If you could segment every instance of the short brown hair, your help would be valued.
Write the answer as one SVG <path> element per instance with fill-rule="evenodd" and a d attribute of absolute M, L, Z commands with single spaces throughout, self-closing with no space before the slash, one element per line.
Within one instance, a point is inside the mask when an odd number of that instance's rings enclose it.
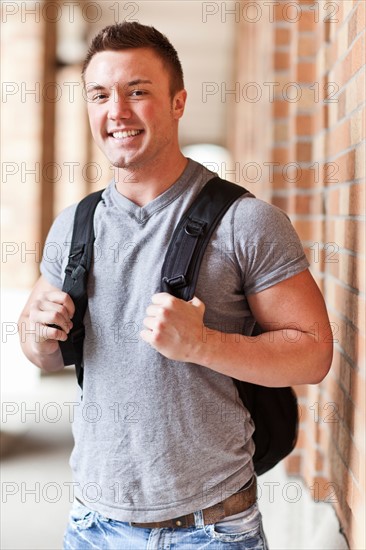
<path fill-rule="evenodd" d="M 108 26 L 104 28 L 93 38 L 85 59 L 82 69 L 82 79 L 85 84 L 85 72 L 93 56 L 97 53 L 109 50 L 119 50 L 139 48 L 151 48 L 159 57 L 166 66 L 170 74 L 170 93 L 172 97 L 179 91 L 184 88 L 184 83 L 182 67 L 177 52 L 166 36 L 161 33 L 153 27 L 144 25 L 137 22 L 124 22 Z"/>

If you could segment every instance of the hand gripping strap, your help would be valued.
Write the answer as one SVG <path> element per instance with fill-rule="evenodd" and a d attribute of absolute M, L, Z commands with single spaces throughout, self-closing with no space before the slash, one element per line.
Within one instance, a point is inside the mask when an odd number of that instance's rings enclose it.
<path fill-rule="evenodd" d="M 233 202 L 248 191 L 244 188 L 215 176 L 208 182 L 200 192 L 189 209 L 183 216 L 175 230 L 166 254 L 162 270 L 162 277 L 161 290 L 187 301 L 193 298 L 202 258 L 209 241 L 218 223 Z"/>
<path fill-rule="evenodd" d="M 62 290 L 70 295 L 75 305 L 75 314 L 72 320 L 73 326 L 65 342 L 59 342 L 64 364 L 69 365 L 75 364 L 77 378 L 80 386 L 82 389 L 83 377 L 83 345 L 85 334 L 85 329 L 83 321 L 87 306 L 88 301 L 87 292 L 87 280 L 92 261 L 93 253 L 93 246 L 95 237 L 94 232 L 94 213 L 98 203 L 104 190 L 100 190 L 89 195 L 79 202 L 75 213 L 72 240 L 69 255 L 69 261 L 65 271 L 65 277 Z"/>

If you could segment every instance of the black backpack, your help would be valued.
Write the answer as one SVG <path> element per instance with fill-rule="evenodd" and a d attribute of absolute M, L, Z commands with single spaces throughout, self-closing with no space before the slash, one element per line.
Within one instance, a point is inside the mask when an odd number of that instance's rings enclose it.
<path fill-rule="evenodd" d="M 212 234 L 220 220 L 233 202 L 248 191 L 244 188 L 216 177 L 206 184 L 179 222 L 174 232 L 167 251 L 162 269 L 161 290 L 187 301 L 193 298 L 203 254 Z M 253 438 L 255 444 L 254 467 L 257 475 L 261 475 L 273 467 L 293 450 L 297 440 L 298 428 L 298 411 L 296 394 L 291 387 L 270 388 L 233 379 L 236 385 L 241 399 L 251 414 L 255 427 Z M 100 190 L 87 196 L 78 204 L 75 215 L 72 241 L 69 256 L 69 262 L 65 270 L 63 290 L 69 294 L 74 301 L 76 310 L 73 319 L 73 327 L 66 342 L 59 342 L 65 365 L 75 365 L 78 384 L 83 387 L 83 345 L 85 334 L 85 329 L 83 321 L 88 302 L 87 291 L 87 279 L 91 266 L 95 236 L 93 226 L 94 212 L 104 190 Z M 253 336 L 261 332 L 259 326 L 255 325 Z"/>

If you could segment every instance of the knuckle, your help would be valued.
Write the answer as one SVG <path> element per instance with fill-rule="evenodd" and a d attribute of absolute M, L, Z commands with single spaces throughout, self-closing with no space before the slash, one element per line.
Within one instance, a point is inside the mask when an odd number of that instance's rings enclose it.
<path fill-rule="evenodd" d="M 165 308 L 162 308 L 160 314 L 160 322 L 164 323 L 165 322 L 169 319 L 170 319 L 171 315 L 171 311 Z"/>
<path fill-rule="evenodd" d="M 167 326 L 167 324 L 165 320 L 163 319 L 161 319 L 157 321 L 156 326 L 156 333 L 158 334 L 165 330 Z"/>

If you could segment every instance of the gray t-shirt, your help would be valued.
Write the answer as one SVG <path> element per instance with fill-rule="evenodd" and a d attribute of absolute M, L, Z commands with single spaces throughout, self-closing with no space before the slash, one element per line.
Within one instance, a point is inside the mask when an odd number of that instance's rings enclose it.
<path fill-rule="evenodd" d="M 106 189 L 95 213 L 95 245 L 94 264 L 88 280 L 89 305 L 86 315 L 86 336 L 84 348 L 84 384 L 83 399 L 78 395 L 74 408 L 73 430 L 75 443 L 70 462 L 73 471 L 75 495 L 91 508 L 112 519 L 143 522 L 158 521 L 186 514 L 215 504 L 238 490 L 253 474 L 253 426 L 248 413 L 239 398 L 232 379 L 200 365 L 168 360 L 139 338 L 146 309 L 154 293 L 159 291 L 161 267 L 172 233 L 180 218 L 204 184 L 215 175 L 191 159 L 182 176 L 166 191 L 142 208 L 118 193 L 113 182 Z M 195 294 L 206 304 L 204 323 L 207 329 L 203 335 L 209 341 L 211 328 L 228 333 L 250 334 L 254 323 L 245 295 L 259 292 L 306 269 L 308 264 L 299 240 L 287 216 L 277 208 L 248 195 L 237 200 L 229 209 L 215 231 L 203 258 Z M 49 233 L 40 271 L 50 283 L 61 289 L 71 238 L 75 205 L 63 211 L 56 219 Z"/>

